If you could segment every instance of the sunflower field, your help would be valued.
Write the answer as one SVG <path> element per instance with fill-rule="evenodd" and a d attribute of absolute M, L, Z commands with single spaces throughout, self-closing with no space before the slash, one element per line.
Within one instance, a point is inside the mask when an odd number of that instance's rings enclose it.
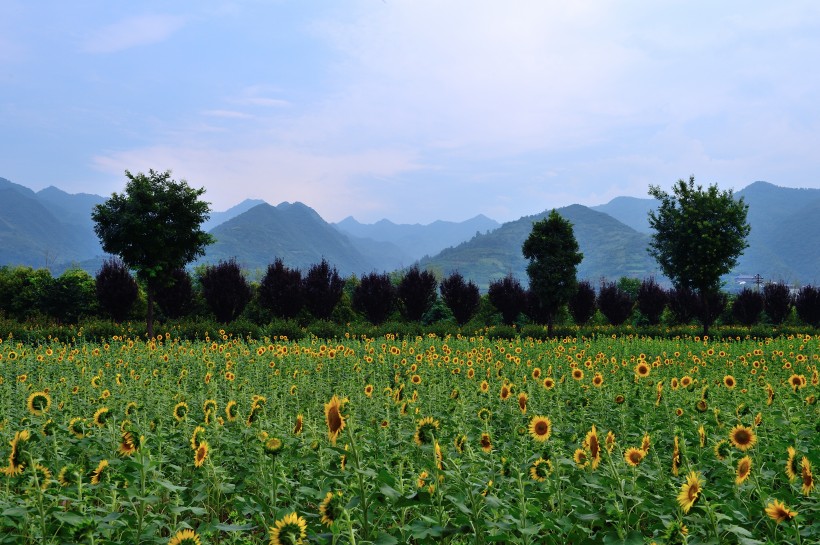
<path fill-rule="evenodd" d="M 682 544 L 820 543 L 820 508 L 814 474 L 820 460 L 819 337 L 804 336 L 715 340 L 692 337 L 661 339 L 628 336 L 492 339 L 483 336 L 349 337 L 340 341 L 236 338 L 217 332 L 201 341 L 178 340 L 168 333 L 149 341 L 119 337 L 98 344 L 77 338 L 24 345 L 9 337 L 0 340 L 0 543 L 179 544 L 411 543 Z"/>

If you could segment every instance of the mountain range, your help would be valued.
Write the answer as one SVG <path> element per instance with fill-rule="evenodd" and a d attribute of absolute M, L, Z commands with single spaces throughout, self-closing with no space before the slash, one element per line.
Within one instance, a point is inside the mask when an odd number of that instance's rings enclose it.
<path fill-rule="evenodd" d="M 481 215 L 462 222 L 437 221 L 427 225 L 395 224 L 387 220 L 365 225 L 349 217 L 334 225 L 325 221 L 312 208 L 300 202 L 271 205 L 263 201 L 249 199 L 227 210 L 213 213 L 204 227 L 217 239 L 199 263 L 212 263 L 232 258 L 257 277 L 278 257 L 289 266 L 304 270 L 324 258 L 346 276 L 401 269 L 417 263 L 444 276 L 456 270 L 485 290 L 490 281 L 511 273 L 526 282 L 525 262 L 520 249 L 534 222 L 546 217 L 550 209 L 503 224 Z M 0 265 L 23 265 L 49 268 L 55 275 L 74 265 L 95 274 L 104 257 L 90 217 L 92 207 L 105 201 L 104 197 L 87 194 L 69 194 L 53 186 L 37 192 L 0 177 Z M 820 278 L 820 190 L 783 188 L 764 182 L 755 182 L 734 195 L 749 205 L 748 220 L 752 227 L 746 250 L 733 274 L 761 274 L 764 278 L 795 283 L 816 283 Z M 646 216 L 657 206 L 657 200 L 619 196 L 608 203 L 591 207 L 572 205 L 556 210 L 574 225 L 574 232 L 584 256 L 577 275 L 596 284 L 602 278 L 661 276 L 656 263 L 646 252 L 651 233 Z"/>

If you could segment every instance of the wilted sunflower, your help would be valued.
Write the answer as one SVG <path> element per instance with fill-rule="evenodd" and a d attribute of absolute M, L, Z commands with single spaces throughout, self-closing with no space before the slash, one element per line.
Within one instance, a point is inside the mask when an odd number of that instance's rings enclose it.
<path fill-rule="evenodd" d="M 810 460 L 805 456 L 803 456 L 801 462 L 801 471 L 802 485 L 801 490 L 804 495 L 808 496 L 815 488 Z"/>
<path fill-rule="evenodd" d="M 209 453 L 209 447 L 208 442 L 204 440 L 200 442 L 198 447 L 195 452 L 194 457 L 194 464 L 197 468 L 202 466 L 207 458 Z"/>
<path fill-rule="evenodd" d="M 691 470 L 687 477 L 686 482 L 682 485 L 681 490 L 677 497 L 677 501 L 685 514 L 689 512 L 699 496 L 701 492 L 703 485 L 700 474 Z"/>
<path fill-rule="evenodd" d="M 530 420 L 529 429 L 529 433 L 534 440 L 538 442 L 545 442 L 551 436 L 552 428 L 551 420 L 547 417 L 543 416 L 535 416 Z"/>
<path fill-rule="evenodd" d="M 730 442 L 738 449 L 742 451 L 748 450 L 754 446 L 757 440 L 757 437 L 752 429 L 742 425 L 738 424 L 731 431 L 729 437 Z"/>
<path fill-rule="evenodd" d="M 31 393 L 27 400 L 27 408 L 30 413 L 35 416 L 41 416 L 49 410 L 52 400 L 48 393 L 43 391 Z"/>
<path fill-rule="evenodd" d="M 790 509 L 783 503 L 775 499 L 766 506 L 765 511 L 768 516 L 778 524 L 782 522 L 791 520 L 796 517 L 799 513 Z"/>
<path fill-rule="evenodd" d="M 518 397 L 518 405 L 520 410 L 522 414 L 526 414 L 527 408 L 528 396 L 526 392 L 521 392 Z"/>
<path fill-rule="evenodd" d="M 787 449 L 788 456 L 785 469 L 787 477 L 788 477 L 790 482 L 794 481 L 797 476 L 799 469 L 798 464 L 796 458 L 796 451 L 794 447 L 790 446 Z"/>
<path fill-rule="evenodd" d="M 295 435 L 299 435 L 302 433 L 303 427 L 303 415 L 298 413 L 295 419 L 293 430 L 293 434 Z"/>
<path fill-rule="evenodd" d="M 99 484 L 106 470 L 109 466 L 108 460 L 104 459 L 98 463 L 96 468 L 91 472 L 90 477 L 90 481 L 92 485 Z"/>
<path fill-rule="evenodd" d="M 637 467 L 642 461 L 646 454 L 644 450 L 633 447 L 629 447 L 624 454 L 624 458 L 627 464 L 633 467 Z"/>
<path fill-rule="evenodd" d="M 425 417 L 419 421 L 414 436 L 414 440 L 419 446 L 432 444 L 434 437 L 440 426 L 439 420 L 435 420 L 431 417 Z"/>
<path fill-rule="evenodd" d="M 532 479 L 539 482 L 544 482 L 552 471 L 552 465 L 551 461 L 540 457 L 530 466 L 529 474 Z"/>
<path fill-rule="evenodd" d="M 189 408 L 186 402 L 180 402 L 175 405 L 173 412 L 173 416 L 177 422 L 182 422 L 186 418 Z"/>
<path fill-rule="evenodd" d="M 489 434 L 485 432 L 481 435 L 479 443 L 483 451 L 488 453 L 492 451 L 492 444 L 491 439 Z"/>
<path fill-rule="evenodd" d="M 324 410 L 329 439 L 334 446 L 338 436 L 345 427 L 345 418 L 341 411 L 348 399 L 344 398 L 340 398 L 336 395 L 333 395 L 329 402 L 324 405 Z"/>
<path fill-rule="evenodd" d="M 343 514 L 344 506 L 343 495 L 341 491 L 337 491 L 336 493 L 328 492 L 319 507 L 321 518 L 321 523 L 330 528 L 334 522 Z"/>
<path fill-rule="evenodd" d="M 189 529 L 185 529 L 178 532 L 169 540 L 168 545 L 202 545 L 199 537 L 193 530 Z"/>
<path fill-rule="evenodd" d="M 736 485 L 740 485 L 748 478 L 751 472 L 752 464 L 752 460 L 749 456 L 745 456 L 738 461 L 736 472 L 736 477 L 735 481 Z"/>

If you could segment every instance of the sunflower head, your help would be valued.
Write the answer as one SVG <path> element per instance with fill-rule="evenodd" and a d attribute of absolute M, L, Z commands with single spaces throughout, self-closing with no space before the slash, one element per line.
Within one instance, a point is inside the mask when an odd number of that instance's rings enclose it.
<path fill-rule="evenodd" d="M 752 464 L 752 460 L 749 456 L 745 456 L 738 461 L 736 472 L 736 477 L 735 481 L 737 485 L 742 484 L 749 476 L 751 472 Z"/>
<path fill-rule="evenodd" d="M 275 525 L 269 529 L 270 541 L 270 545 L 301 545 L 306 542 L 307 531 L 306 533 L 307 525 L 306 520 L 294 512 L 286 515 L 281 519 L 275 521 Z"/>
<path fill-rule="evenodd" d="M 283 449 L 283 442 L 279 438 L 275 437 L 268 437 L 263 444 L 263 446 L 265 453 L 273 457 L 275 457 L 281 453 Z"/>
<path fill-rule="evenodd" d="M 686 482 L 682 485 L 680 493 L 678 494 L 677 501 L 684 513 L 688 513 L 698 498 L 702 490 L 703 484 L 700 474 L 692 470 L 687 476 Z"/>
<path fill-rule="evenodd" d="M 535 416 L 530 420 L 529 429 L 529 433 L 534 440 L 538 442 L 544 442 L 550 437 L 552 430 L 552 424 L 550 418 L 543 416 Z"/>
<path fill-rule="evenodd" d="M 344 406 L 347 402 L 347 398 L 340 398 L 335 394 L 329 402 L 325 404 L 324 408 L 326 424 L 328 429 L 328 435 L 331 442 L 334 446 L 339 433 L 345 428 L 345 417 L 342 413 Z"/>
<path fill-rule="evenodd" d="M 626 450 L 624 454 L 624 458 L 627 464 L 633 467 L 637 467 L 645 457 L 646 453 L 643 449 L 639 449 L 634 447 L 631 447 Z"/>
<path fill-rule="evenodd" d="M 440 426 L 439 421 L 435 420 L 431 417 L 425 417 L 418 423 L 414 437 L 414 440 L 419 446 L 432 444 L 434 437 Z"/>
<path fill-rule="evenodd" d="M 341 491 L 337 491 L 336 493 L 328 492 L 319 507 L 321 518 L 321 523 L 330 528 L 337 519 L 342 515 L 345 505 L 343 495 Z"/>
<path fill-rule="evenodd" d="M 51 405 L 51 398 L 47 392 L 40 391 L 30 394 L 27 400 L 27 409 L 33 416 L 41 416 L 47 412 Z"/>
<path fill-rule="evenodd" d="M 797 462 L 796 455 L 796 451 L 794 447 L 790 446 L 787 449 L 788 456 L 785 469 L 786 474 L 790 481 L 794 481 L 798 474 L 800 470 Z"/>
<path fill-rule="evenodd" d="M 531 466 L 529 472 L 531 478 L 536 481 L 541 482 L 545 481 L 548 476 L 552 473 L 552 461 L 542 458 L 538 458 Z"/>
<path fill-rule="evenodd" d="M 481 448 L 484 452 L 492 452 L 492 442 L 489 434 L 485 432 L 481 436 L 479 441 Z"/>
<path fill-rule="evenodd" d="M 189 529 L 185 529 L 178 532 L 169 540 L 168 545 L 202 545 L 199 537 L 193 530 Z"/>
<path fill-rule="evenodd" d="M 782 522 L 791 520 L 796 517 L 799 513 L 790 509 L 782 502 L 775 499 L 766 506 L 765 511 L 768 516 L 778 524 Z"/>
<path fill-rule="evenodd" d="M 199 444 L 199 445 L 194 454 L 194 466 L 198 468 L 202 466 L 206 460 L 208 456 L 209 452 L 209 446 L 208 442 L 203 440 Z"/>
<path fill-rule="evenodd" d="M 742 451 L 748 450 L 754 446 L 757 440 L 757 437 L 752 429 L 742 425 L 738 424 L 731 430 L 729 439 L 733 446 Z"/>

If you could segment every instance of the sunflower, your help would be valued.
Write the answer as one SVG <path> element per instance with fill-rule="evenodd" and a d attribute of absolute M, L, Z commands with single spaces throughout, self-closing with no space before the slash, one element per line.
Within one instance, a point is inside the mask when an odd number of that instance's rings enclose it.
<path fill-rule="evenodd" d="M 274 437 L 269 437 L 264 441 L 263 446 L 265 453 L 275 458 L 279 453 L 280 454 L 283 448 L 283 443 L 280 438 Z"/>
<path fill-rule="evenodd" d="M 281 519 L 276 521 L 274 527 L 269 528 L 270 541 L 270 545 L 300 545 L 306 542 L 306 533 L 307 524 L 305 519 L 297 515 L 295 511 L 286 515 Z"/>
<path fill-rule="evenodd" d="M 228 421 L 232 422 L 236 420 L 238 416 L 238 408 L 236 400 L 231 400 L 226 403 L 225 409 L 225 413 Z"/>
<path fill-rule="evenodd" d="M 124 412 L 126 418 L 130 418 L 134 414 L 138 407 L 136 402 L 132 401 L 126 405 Z"/>
<path fill-rule="evenodd" d="M 617 394 L 614 399 L 614 402 L 619 405 L 624 403 L 625 401 L 625 396 L 621 394 Z"/>
<path fill-rule="evenodd" d="M 202 545 L 199 537 L 193 530 L 189 529 L 185 529 L 179 531 L 169 540 L 168 545 Z"/>
<path fill-rule="evenodd" d="M 372 384 L 367 384 L 364 389 L 364 394 L 369 398 L 371 398 L 374 390 L 374 388 Z"/>
<path fill-rule="evenodd" d="M 35 416 L 41 416 L 47 412 L 51 405 L 51 398 L 47 392 L 39 391 L 40 392 L 35 392 L 30 395 L 27 400 L 27 408 L 30 413 Z"/>
<path fill-rule="evenodd" d="M 52 474 L 50 470 L 46 467 L 39 463 L 34 466 L 34 474 L 32 478 L 32 484 L 34 484 L 36 478 L 36 485 L 37 483 L 42 491 L 47 489 L 52 478 Z"/>
<path fill-rule="evenodd" d="M 531 375 L 533 380 L 539 380 L 542 372 L 539 366 L 532 369 Z"/>
<path fill-rule="evenodd" d="M 585 468 L 590 465 L 588 453 L 584 448 L 579 448 L 574 451 L 573 459 L 579 468 Z"/>
<path fill-rule="evenodd" d="M 526 392 L 521 392 L 518 397 L 518 405 L 520 410 L 522 414 L 526 414 L 527 408 L 528 396 Z"/>
<path fill-rule="evenodd" d="M 343 496 L 341 491 L 337 491 L 336 493 L 328 492 L 319 507 L 319 509 L 321 516 L 321 523 L 330 528 L 337 519 L 342 515 L 344 508 Z"/>
<path fill-rule="evenodd" d="M 574 368 L 572 372 L 572 377 L 574 380 L 579 381 L 583 379 L 584 375 L 583 370 L 582 370 L 578 368 Z"/>
<path fill-rule="evenodd" d="M 785 470 L 790 482 L 794 481 L 797 476 L 799 469 L 796 458 L 796 451 L 794 447 L 790 446 L 787 448 L 788 458 L 786 464 Z"/>
<path fill-rule="evenodd" d="M 485 432 L 481 435 L 479 443 L 483 451 L 488 453 L 492 451 L 492 444 L 491 439 L 489 434 Z"/>
<path fill-rule="evenodd" d="M 542 384 L 545 389 L 550 390 L 554 388 L 555 386 L 555 380 L 551 377 L 547 376 L 543 381 Z"/>
<path fill-rule="evenodd" d="M 629 447 L 624 454 L 624 458 L 627 464 L 633 467 L 637 467 L 642 461 L 646 454 L 644 450 L 633 447 Z"/>
<path fill-rule="evenodd" d="M 142 437 L 138 438 L 136 436 L 131 430 L 126 429 L 121 432 L 121 437 L 120 444 L 117 452 L 124 456 L 129 456 L 135 453 L 138 449 L 141 443 Z"/>
<path fill-rule="evenodd" d="M 438 420 L 435 420 L 431 417 L 425 417 L 419 421 L 414 436 L 414 440 L 418 446 L 432 444 L 434 438 L 434 434 L 438 431 L 440 424 Z"/>
<path fill-rule="evenodd" d="M 650 366 L 645 362 L 640 362 L 635 368 L 635 374 L 639 377 L 643 378 L 647 377 L 650 373 Z"/>
<path fill-rule="evenodd" d="M 485 422 L 489 420 L 492 415 L 491 411 L 488 411 L 490 410 L 486 408 L 482 408 L 478 411 L 477 415 L 479 419 Z"/>
<path fill-rule="evenodd" d="M 675 434 L 673 442 L 672 465 L 672 474 L 677 477 L 679 473 L 680 461 L 680 457 L 679 438 Z"/>
<path fill-rule="evenodd" d="M 28 441 L 30 437 L 30 432 L 26 430 L 16 432 L 14 438 L 10 441 L 11 451 L 8 458 L 9 462 L 8 466 L 4 470 L 7 475 L 13 476 L 22 474 L 26 466 L 26 462 L 22 459 L 22 455 L 20 448 L 24 442 Z"/>
<path fill-rule="evenodd" d="M 650 438 L 648 432 L 643 435 L 641 446 L 641 450 L 646 454 L 649 452 L 650 446 L 651 445 Z"/>
<path fill-rule="evenodd" d="M 534 440 L 538 442 L 544 442 L 550 437 L 552 430 L 552 424 L 550 418 L 543 416 L 535 416 L 530 420 L 529 429 L 529 433 Z"/>
<path fill-rule="evenodd" d="M 607 433 L 605 440 L 605 445 L 608 453 L 611 454 L 615 446 L 616 442 L 616 436 L 610 429 Z"/>
<path fill-rule="evenodd" d="M 293 430 L 293 434 L 295 435 L 299 435 L 302 433 L 303 427 L 303 415 L 298 413 L 295 419 Z"/>
<path fill-rule="evenodd" d="M 703 483 L 700 474 L 691 470 L 687 477 L 686 482 L 682 485 L 681 490 L 677 497 L 677 501 L 685 514 L 687 514 L 696 501 L 702 491 Z"/>
<path fill-rule="evenodd" d="M 539 482 L 543 482 L 552 472 L 552 462 L 541 457 L 539 457 L 530 467 L 529 474 L 532 479 Z"/>
<path fill-rule="evenodd" d="M 184 401 L 176 404 L 173 410 L 173 415 L 176 421 L 181 422 L 186 418 L 188 411 L 188 405 Z"/>
<path fill-rule="evenodd" d="M 603 385 L 604 379 L 602 374 L 600 373 L 596 373 L 593 378 L 592 382 L 595 387 L 600 387 Z"/>
<path fill-rule="evenodd" d="M 796 517 L 799 513 L 790 509 L 783 503 L 775 499 L 766 506 L 765 511 L 768 516 L 778 524 L 782 522 L 791 520 Z"/>
<path fill-rule="evenodd" d="M 728 444 L 726 440 L 720 440 L 715 444 L 714 449 L 715 457 L 719 460 L 724 460 L 729 454 L 729 448 Z"/>
<path fill-rule="evenodd" d="M 757 437 L 752 429 L 739 424 L 731 430 L 729 438 L 730 442 L 738 449 L 742 451 L 748 450 L 754 446 L 757 440 Z"/>
<path fill-rule="evenodd" d="M 57 480 L 61 486 L 65 487 L 78 484 L 81 482 L 82 471 L 76 464 L 68 464 L 62 468 L 58 474 Z"/>
<path fill-rule="evenodd" d="M 110 415 L 108 407 L 100 407 L 95 411 L 93 418 L 94 424 L 99 427 L 103 427 L 107 421 Z"/>
<path fill-rule="evenodd" d="M 480 384 L 480 391 L 483 393 L 487 393 L 489 390 L 489 383 L 485 380 L 483 380 Z"/>
<path fill-rule="evenodd" d="M 209 453 L 209 447 L 208 442 L 204 440 L 200 442 L 198 447 L 195 452 L 194 459 L 194 464 L 197 468 L 202 466 L 207 458 Z"/>
<path fill-rule="evenodd" d="M 105 471 L 109 466 L 109 461 L 103 458 L 98 464 L 96 468 L 91 472 L 90 479 L 91 484 L 94 485 L 99 484 L 103 475 L 104 475 Z"/>
<path fill-rule="evenodd" d="M 464 447 L 467 442 L 467 436 L 464 434 L 458 434 L 455 438 L 453 443 L 456 450 L 459 454 L 463 453 Z"/>
<path fill-rule="evenodd" d="M 51 436 L 55 433 L 57 429 L 57 425 L 52 419 L 48 419 L 41 427 L 41 431 L 42 435 L 47 437 Z"/>
<path fill-rule="evenodd" d="M 217 402 L 213 399 L 206 399 L 203 403 L 203 413 L 206 418 L 215 414 L 217 410 Z"/>
<path fill-rule="evenodd" d="M 196 426 L 192 434 L 190 441 L 190 446 L 192 450 L 196 451 L 199 447 L 202 437 L 204 437 L 206 431 L 204 427 L 200 426 Z"/>
<path fill-rule="evenodd" d="M 76 438 L 81 439 L 85 437 L 84 424 L 85 420 L 80 417 L 75 417 L 70 420 L 68 427 L 69 432 L 73 434 Z"/>
<path fill-rule="evenodd" d="M 509 385 L 505 383 L 501 387 L 499 396 L 500 400 L 505 401 L 509 398 L 512 392 L 510 385 Z"/>
<path fill-rule="evenodd" d="M 689 375 L 682 377 L 680 381 L 680 386 L 683 388 L 688 388 L 693 382 L 693 380 Z"/>
<path fill-rule="evenodd" d="M 707 435 L 704 426 L 701 424 L 698 429 L 699 440 L 699 444 L 701 448 L 704 448 L 706 443 L 707 437 Z"/>
<path fill-rule="evenodd" d="M 347 398 L 340 398 L 335 394 L 329 402 L 324 405 L 324 410 L 326 422 L 328 430 L 328 437 L 332 444 L 335 445 L 338 435 L 345 427 L 345 418 L 342 413 L 342 410 L 347 401 Z"/>
<path fill-rule="evenodd" d="M 738 461 L 736 472 L 736 477 L 735 481 L 736 485 L 740 485 L 748 478 L 751 472 L 752 464 L 752 460 L 749 456 L 745 456 Z"/>
<path fill-rule="evenodd" d="M 813 490 L 815 486 L 811 469 L 811 464 L 809 460 L 806 456 L 803 456 L 801 462 L 801 471 L 802 485 L 801 490 L 804 495 L 808 496 Z"/>
<path fill-rule="evenodd" d="M 583 443 L 585 448 L 589 453 L 591 460 L 592 470 L 597 469 L 601 459 L 600 454 L 600 444 L 595 425 L 593 425 L 591 429 L 587 434 Z"/>
<path fill-rule="evenodd" d="M 730 389 L 730 390 L 735 388 L 736 384 L 736 382 L 735 378 L 731 375 L 725 375 L 723 378 L 723 383 L 726 388 Z"/>
<path fill-rule="evenodd" d="M 417 483 L 416 481 L 417 487 L 418 489 L 424 488 L 427 484 L 427 480 L 429 476 L 428 472 L 424 469 L 419 475 L 417 478 Z"/>

